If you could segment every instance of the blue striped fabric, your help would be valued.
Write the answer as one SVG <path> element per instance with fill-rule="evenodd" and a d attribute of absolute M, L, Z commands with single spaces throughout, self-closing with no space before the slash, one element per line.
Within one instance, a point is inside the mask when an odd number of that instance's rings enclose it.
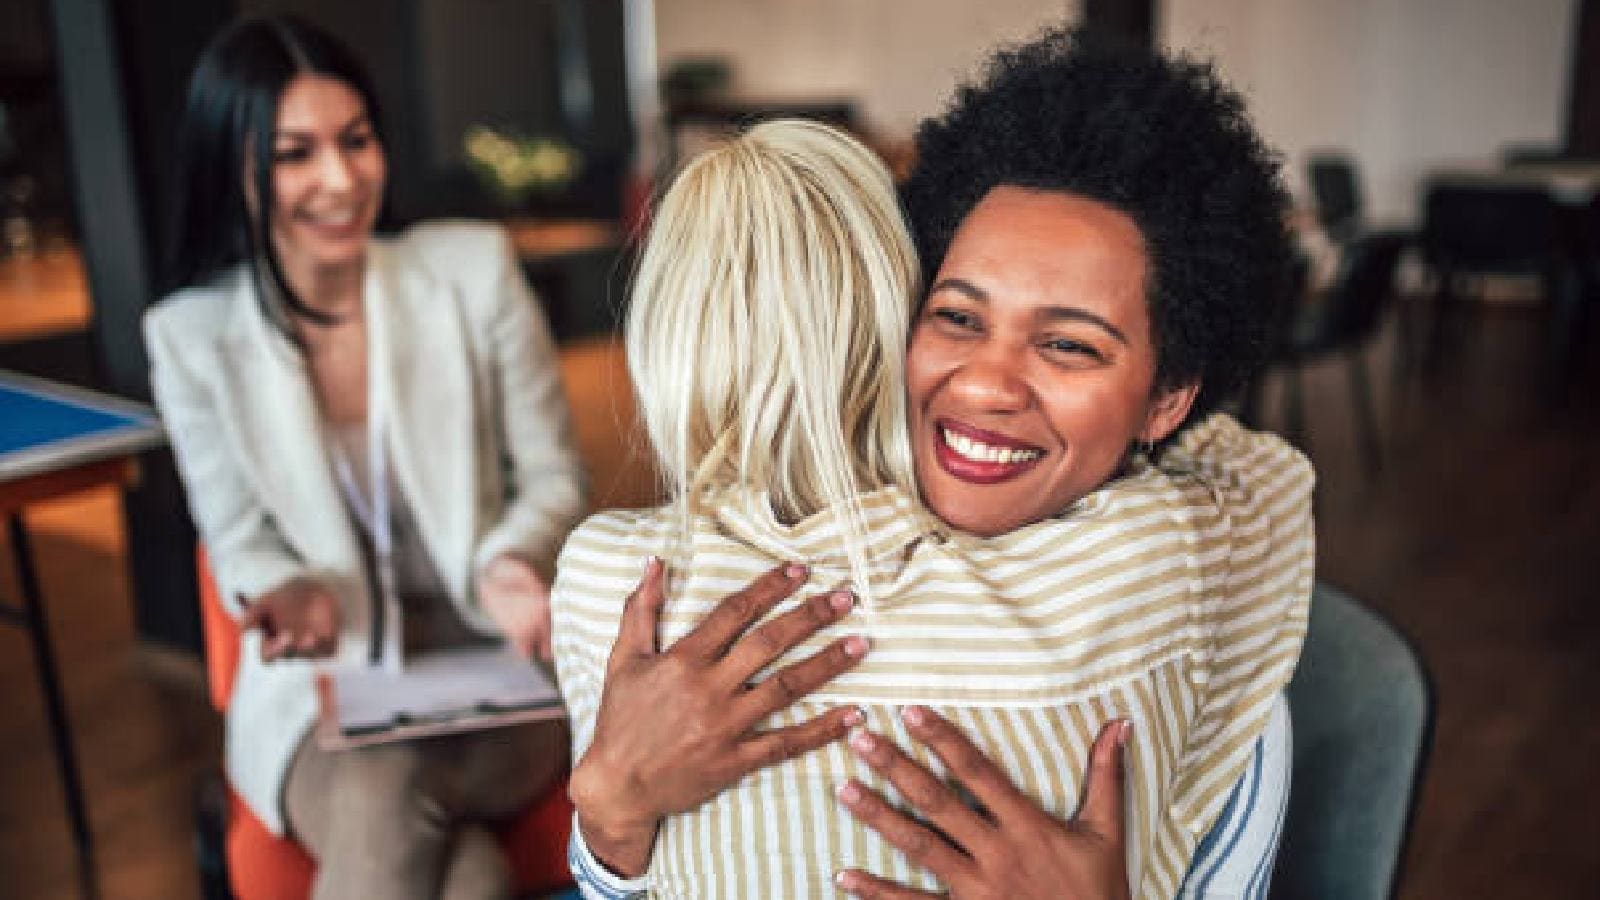
<path fill-rule="evenodd" d="M 1258 741 L 1252 762 L 1231 793 L 1222 814 L 1200 844 L 1177 900 L 1260 900 L 1266 896 L 1287 802 L 1291 760 L 1291 725 L 1285 699 L 1280 695 L 1275 701 L 1267 728 Z"/>
<path fill-rule="evenodd" d="M 606 869 L 592 856 L 582 838 L 575 815 L 568 850 L 568 863 L 583 900 L 636 900 L 646 895 L 646 878 L 625 879 L 612 873 Z"/>

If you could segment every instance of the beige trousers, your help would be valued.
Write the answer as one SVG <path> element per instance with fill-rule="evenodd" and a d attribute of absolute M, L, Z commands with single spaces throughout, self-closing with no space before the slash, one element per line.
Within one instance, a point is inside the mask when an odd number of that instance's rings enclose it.
<path fill-rule="evenodd" d="M 293 760 L 285 789 L 285 805 L 291 834 L 307 848 L 317 864 L 312 900 L 383 898 L 390 900 L 499 900 L 513 896 L 509 867 L 490 827 L 518 815 L 550 786 L 567 765 L 568 737 L 565 722 L 549 722 L 392 743 L 341 751 L 325 751 L 308 735 Z"/>

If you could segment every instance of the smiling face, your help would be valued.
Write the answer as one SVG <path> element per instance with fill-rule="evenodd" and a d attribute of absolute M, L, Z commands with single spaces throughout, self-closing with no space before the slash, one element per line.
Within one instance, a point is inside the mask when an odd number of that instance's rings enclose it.
<path fill-rule="evenodd" d="M 1154 390 L 1157 355 L 1146 300 L 1149 262 L 1142 235 L 1131 217 L 1107 205 L 1065 193 L 1001 186 L 989 192 L 960 225 L 913 329 L 908 358 L 908 402 L 916 472 L 924 500 L 936 515 L 959 530 L 990 537 L 1057 514 L 1117 472 L 1132 442 L 1162 440 L 1182 422 L 1196 389 Z"/>
<path fill-rule="evenodd" d="M 274 200 L 272 228 L 274 246 L 292 282 L 317 270 L 361 265 L 380 210 L 386 176 L 386 158 L 360 94 L 342 81 L 321 75 L 303 74 L 291 81 L 280 98 L 271 151 Z"/>

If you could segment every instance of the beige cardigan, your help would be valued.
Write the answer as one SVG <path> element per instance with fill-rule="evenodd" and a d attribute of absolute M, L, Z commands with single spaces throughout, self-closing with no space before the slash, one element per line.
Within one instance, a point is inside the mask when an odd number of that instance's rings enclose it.
<path fill-rule="evenodd" d="M 559 546 L 584 509 L 585 492 L 552 340 L 501 229 L 484 223 L 436 222 L 413 227 L 398 237 L 376 239 L 369 253 L 365 290 L 371 400 L 388 408 L 391 464 L 421 527 L 425 543 L 465 623 L 488 634 L 497 629 L 476 605 L 472 581 L 477 568 L 499 553 L 514 549 L 536 560 L 548 578 Z M 368 649 L 371 612 L 366 574 L 325 450 L 316 402 L 299 352 L 262 316 L 251 279 L 241 266 L 205 286 L 182 289 L 154 306 L 144 318 L 154 395 L 176 454 L 194 520 L 210 555 L 222 598 L 236 616 L 236 596 L 253 597 L 305 574 L 331 586 L 340 595 L 343 618 L 338 660 L 360 662 Z M 246 633 L 228 717 L 226 760 L 230 781 L 272 831 L 283 832 L 282 787 L 293 753 L 315 717 L 312 664 L 302 661 L 260 662 L 258 632 Z"/>

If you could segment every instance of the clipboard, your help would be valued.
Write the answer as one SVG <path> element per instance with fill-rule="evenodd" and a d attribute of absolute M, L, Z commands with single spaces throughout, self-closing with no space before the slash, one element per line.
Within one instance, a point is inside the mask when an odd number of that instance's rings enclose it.
<path fill-rule="evenodd" d="M 388 742 L 489 729 L 531 722 L 564 719 L 567 715 L 554 679 L 546 668 L 503 647 L 492 646 L 433 651 L 407 656 L 404 668 L 396 672 L 375 666 L 327 668 L 317 674 L 317 688 L 321 710 L 315 736 L 323 749 L 338 750 Z"/>

